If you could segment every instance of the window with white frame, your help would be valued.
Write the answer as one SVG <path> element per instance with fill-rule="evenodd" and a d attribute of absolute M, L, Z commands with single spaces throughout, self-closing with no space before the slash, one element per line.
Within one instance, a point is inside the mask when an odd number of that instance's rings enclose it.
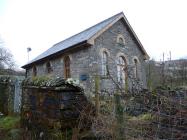
<path fill-rule="evenodd" d="M 117 64 L 117 78 L 118 82 L 123 83 L 125 83 L 126 77 L 126 68 L 127 64 L 126 66 L 126 61 L 124 57 L 123 56 L 119 56 L 121 57 L 118 57 Z"/>
<path fill-rule="evenodd" d="M 102 54 L 102 74 L 103 76 L 107 76 L 108 72 L 108 55 L 106 51 L 103 51 Z"/>

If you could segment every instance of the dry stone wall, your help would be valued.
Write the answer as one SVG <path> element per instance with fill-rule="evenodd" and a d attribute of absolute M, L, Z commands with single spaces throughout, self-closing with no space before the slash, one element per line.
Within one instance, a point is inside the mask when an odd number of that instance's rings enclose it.
<path fill-rule="evenodd" d="M 49 79 L 47 78 L 40 78 L 42 77 L 33 79 L 29 78 L 25 79 L 23 83 L 22 104 L 22 120 L 23 126 L 29 129 L 35 128 L 52 129 L 56 128 L 60 129 L 71 128 L 75 127 L 77 120 L 82 109 L 84 107 L 88 105 L 91 105 L 84 94 L 82 88 L 79 87 L 71 83 L 66 82 L 64 79 L 60 78 Z"/>
<path fill-rule="evenodd" d="M 5 115 L 16 113 L 20 113 L 21 99 L 21 83 L 24 78 L 25 77 L 19 76 L 0 76 L 0 112 L 4 114 Z"/>

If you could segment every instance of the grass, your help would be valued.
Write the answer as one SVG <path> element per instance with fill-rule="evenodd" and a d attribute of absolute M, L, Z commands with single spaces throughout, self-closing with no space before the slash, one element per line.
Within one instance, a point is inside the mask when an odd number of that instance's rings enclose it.
<path fill-rule="evenodd" d="M 134 121 L 132 120 L 137 121 L 135 120 L 140 121 L 149 121 L 154 119 L 154 117 L 149 113 L 145 113 L 147 114 L 142 114 L 138 116 L 135 117 L 134 115 L 131 119 L 130 117 L 130 120 Z"/>
<path fill-rule="evenodd" d="M 20 123 L 20 117 L 18 116 L 8 116 L 0 118 L 0 129 L 9 130 L 14 128 L 18 128 Z"/>

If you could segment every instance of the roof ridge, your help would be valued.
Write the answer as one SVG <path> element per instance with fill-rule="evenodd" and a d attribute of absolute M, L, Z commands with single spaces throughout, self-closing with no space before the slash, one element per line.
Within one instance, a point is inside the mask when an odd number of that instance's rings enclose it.
<path fill-rule="evenodd" d="M 122 14 L 124 15 L 124 13 L 122 12 L 119 13 L 114 15 L 113 16 L 99 22 L 100 23 L 95 24 L 92 26 L 87 28 L 82 31 L 67 38 L 53 45 L 54 46 L 61 43 L 61 42 L 65 42 L 64 41 L 74 37 L 75 36 L 76 36 L 88 30 L 90 30 L 90 29 L 95 27 L 107 21 L 108 20 L 113 18 Z"/>
<path fill-rule="evenodd" d="M 74 37 L 79 35 L 80 34 L 85 32 L 101 24 L 115 17 L 117 17 L 122 14 L 123 14 L 123 12 L 119 12 L 121 13 L 115 14 L 115 15 L 104 20 L 88 28 L 87 28 L 84 30 L 80 32 L 65 39 L 55 44 L 51 47 L 47 49 L 47 50 L 40 54 L 35 58 L 28 63 L 30 63 L 31 62 L 32 64 L 33 60 L 37 59 L 40 55 L 46 54 L 45 53 L 45 52 L 51 49 L 64 42 Z"/>
<path fill-rule="evenodd" d="M 37 61 L 45 58 L 53 54 L 68 48 L 81 42 L 87 41 L 100 31 L 103 28 L 109 25 L 114 21 L 120 16 L 123 15 L 121 16 L 125 17 L 123 12 L 120 12 L 120 13 L 113 15 L 113 16 L 106 19 L 86 29 L 78 33 L 63 40 L 55 44 L 51 47 L 49 48 L 45 51 L 33 59 L 23 66 L 21 67 L 25 68 L 24 67 Z"/>

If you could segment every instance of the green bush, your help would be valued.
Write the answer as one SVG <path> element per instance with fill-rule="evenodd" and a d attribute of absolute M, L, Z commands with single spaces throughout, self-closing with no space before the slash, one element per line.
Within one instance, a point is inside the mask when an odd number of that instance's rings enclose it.
<path fill-rule="evenodd" d="M 20 117 L 18 116 L 8 116 L 0 118 L 0 129 L 8 130 L 19 127 Z"/>

